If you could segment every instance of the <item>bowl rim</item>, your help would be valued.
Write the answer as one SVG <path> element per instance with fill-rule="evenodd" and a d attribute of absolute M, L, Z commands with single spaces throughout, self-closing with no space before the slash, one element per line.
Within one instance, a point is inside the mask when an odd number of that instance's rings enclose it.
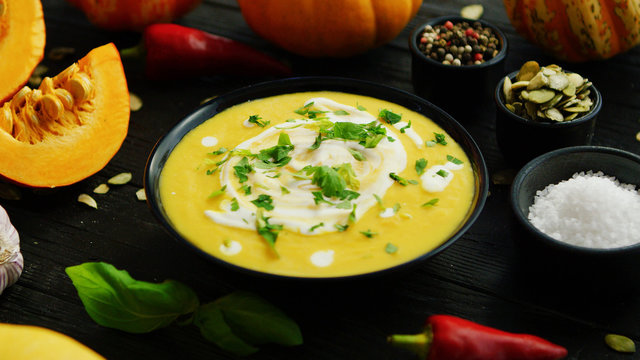
<path fill-rule="evenodd" d="M 409 37 L 409 47 L 414 59 L 419 59 L 435 66 L 441 67 L 443 69 L 454 69 L 462 71 L 477 71 L 503 62 L 507 55 L 508 47 L 508 40 L 504 33 L 495 25 L 485 20 L 479 19 L 475 20 L 456 15 L 448 15 L 434 18 L 420 24 L 412 31 Z M 447 65 L 426 56 L 418 47 L 418 43 L 417 39 L 424 29 L 426 25 L 437 25 L 447 21 L 458 22 L 479 22 L 484 26 L 492 29 L 500 39 L 502 45 L 497 55 L 493 58 L 480 64 L 453 66 L 455 65 Z"/>
<path fill-rule="evenodd" d="M 184 117 L 171 129 L 158 140 L 149 154 L 144 173 L 144 183 L 148 206 L 156 219 L 173 238 L 188 246 L 212 262 L 238 272 L 269 279 L 297 279 L 317 281 L 325 281 L 348 280 L 365 278 L 398 272 L 423 261 L 440 253 L 461 237 L 473 224 L 481 213 L 488 195 L 489 183 L 486 163 L 478 145 L 465 128 L 446 112 L 424 99 L 400 89 L 368 81 L 342 77 L 312 76 L 314 77 L 294 77 L 257 83 L 228 92 L 206 102 Z M 163 166 L 172 150 L 187 133 L 219 112 L 237 104 L 254 99 L 296 92 L 322 90 L 344 92 L 372 97 L 395 103 L 428 117 L 451 135 L 454 129 L 457 135 L 455 139 L 463 148 L 473 166 L 476 188 L 472 205 L 461 224 L 449 238 L 432 250 L 398 265 L 365 273 L 335 276 L 324 276 L 312 277 L 270 273 L 247 268 L 233 264 L 204 251 L 181 235 L 173 226 L 164 212 L 156 186 Z M 405 102 L 398 102 L 400 98 Z"/>
<path fill-rule="evenodd" d="M 582 124 L 590 121 L 597 117 L 602 107 L 602 98 L 601 94 L 593 84 L 590 87 L 593 95 L 594 105 L 588 113 L 573 120 L 560 122 L 539 122 L 530 120 L 515 114 L 507 108 L 502 97 L 502 90 L 505 78 L 506 76 L 513 80 L 520 70 L 516 70 L 507 74 L 505 77 L 502 77 L 496 86 L 494 94 L 494 98 L 498 111 L 505 115 L 509 118 L 527 126 L 539 128 L 568 128 L 581 125 Z M 563 68 L 565 72 L 573 73 L 572 71 L 568 71 Z"/>
<path fill-rule="evenodd" d="M 536 239 L 553 248 L 562 250 L 577 254 L 590 255 L 611 256 L 627 252 L 633 250 L 640 249 L 640 242 L 633 244 L 620 247 L 608 248 L 594 248 L 572 244 L 558 240 L 544 233 L 528 221 L 528 209 L 526 214 L 522 212 L 518 204 L 521 186 L 526 178 L 538 169 L 543 163 L 548 162 L 563 156 L 576 153 L 602 153 L 621 157 L 632 160 L 640 166 L 640 156 L 628 151 L 612 147 L 588 145 L 566 147 L 551 151 L 541 155 L 533 159 L 523 166 L 515 176 L 510 189 L 510 204 L 518 222 L 528 230 L 536 235 Z M 609 173 L 604 175 L 611 176 Z"/>

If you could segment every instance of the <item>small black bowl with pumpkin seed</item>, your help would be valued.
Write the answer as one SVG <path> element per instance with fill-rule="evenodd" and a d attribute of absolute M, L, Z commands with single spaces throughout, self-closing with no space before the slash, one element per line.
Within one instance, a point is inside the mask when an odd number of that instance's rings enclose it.
<path fill-rule="evenodd" d="M 495 89 L 496 119 L 496 135 L 499 148 L 508 162 L 515 165 L 521 165 L 541 154 L 560 148 L 571 146 L 590 145 L 593 136 L 596 119 L 602 105 L 601 95 L 592 83 L 583 75 L 565 70 L 557 65 L 540 66 L 536 61 L 529 61 L 524 64 L 519 71 L 512 72 L 500 81 Z"/>

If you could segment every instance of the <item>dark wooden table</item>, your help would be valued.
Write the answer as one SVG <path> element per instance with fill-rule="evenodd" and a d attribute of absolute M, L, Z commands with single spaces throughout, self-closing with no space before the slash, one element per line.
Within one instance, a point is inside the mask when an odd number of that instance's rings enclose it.
<path fill-rule="evenodd" d="M 399 332 L 419 332 L 426 316 L 437 313 L 453 314 L 508 331 L 534 333 L 569 348 L 569 359 L 631 359 L 639 356 L 614 353 L 602 341 L 606 333 L 620 333 L 640 342 L 640 295 L 626 287 L 602 290 L 596 282 L 578 286 L 535 274 L 545 266 L 545 258 L 533 264 L 521 262 L 515 221 L 508 205 L 508 185 L 492 184 L 483 213 L 468 233 L 441 254 L 402 274 L 366 281 L 332 284 L 306 284 L 268 281 L 240 275 L 218 267 L 171 238 L 155 220 L 145 203 L 137 200 L 134 192 L 142 186 L 146 158 L 157 140 L 204 99 L 251 83 L 255 80 L 220 77 L 180 82 L 148 82 L 142 74 L 139 62 L 124 61 L 130 91 L 141 96 L 145 106 L 132 114 L 128 136 L 115 158 L 99 173 L 72 186 L 45 192 L 22 189 L 22 200 L 0 200 L 20 234 L 26 269 L 19 281 L 0 296 L 0 322 L 40 325 L 70 335 L 110 359 L 228 359 L 233 358 L 202 338 L 195 327 L 174 326 L 145 335 L 133 335 L 95 325 L 86 313 L 64 268 L 89 261 L 105 261 L 130 272 L 135 278 L 154 282 L 174 278 L 192 287 L 204 303 L 236 290 L 248 290 L 258 293 L 286 311 L 302 327 L 305 345 L 292 348 L 264 347 L 254 359 L 413 359 L 411 355 L 386 345 L 385 336 Z M 231 0 L 205 0 L 201 6 L 178 22 L 241 41 L 289 62 L 297 75 L 336 75 L 368 80 L 412 91 L 407 40 L 410 29 L 432 17 L 457 13 L 469 1 L 427 0 L 418 15 L 393 42 L 358 57 L 336 60 L 310 60 L 279 50 L 254 34 L 243 19 L 236 3 Z M 564 66 L 589 77 L 603 94 L 604 102 L 592 143 L 640 153 L 636 134 L 640 129 L 640 49 L 636 49 L 606 61 Z M 91 26 L 82 14 L 62 0 L 43 0 L 47 31 L 47 51 L 57 47 L 72 47 L 75 53 L 60 61 L 44 58 L 52 76 L 96 46 L 113 41 L 120 47 L 135 45 L 140 36 L 133 33 L 111 33 Z M 499 0 L 484 0 L 484 19 L 498 25 L 511 42 L 505 69 L 514 70 L 531 58 L 544 64 L 556 62 L 515 33 Z M 508 168 L 495 142 L 494 108 L 490 103 L 472 119 L 460 119 L 480 145 L 492 175 Z M 79 193 L 86 193 L 115 174 L 131 171 L 134 181 L 96 198 L 100 209 L 94 210 L 75 201 Z"/>

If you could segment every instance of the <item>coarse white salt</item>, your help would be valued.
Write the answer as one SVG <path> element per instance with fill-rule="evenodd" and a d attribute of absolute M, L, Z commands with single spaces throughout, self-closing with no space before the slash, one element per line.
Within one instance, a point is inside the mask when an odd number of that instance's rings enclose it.
<path fill-rule="evenodd" d="M 538 229 L 555 239 L 578 246 L 593 248 L 614 248 L 626 246 L 640 242 L 640 193 L 636 190 L 634 185 L 620 183 L 615 177 L 607 176 L 600 172 L 575 173 L 570 179 L 549 185 L 544 189 L 536 193 L 533 204 L 529 209 L 528 219 Z"/>

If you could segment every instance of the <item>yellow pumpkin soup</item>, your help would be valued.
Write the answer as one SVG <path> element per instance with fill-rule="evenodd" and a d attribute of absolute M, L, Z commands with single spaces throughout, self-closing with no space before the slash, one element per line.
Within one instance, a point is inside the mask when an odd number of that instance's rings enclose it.
<path fill-rule="evenodd" d="M 443 129 L 426 117 L 396 104 L 365 96 L 334 92 L 305 92 L 275 96 L 251 101 L 226 109 L 189 132 L 178 144 L 168 158 L 160 176 L 160 196 L 167 215 L 178 232 L 197 247 L 226 262 L 257 271 L 297 277 L 330 277 L 354 275 L 392 267 L 425 254 L 446 241 L 462 224 L 468 215 L 476 189 L 473 169 L 464 151 Z"/>

